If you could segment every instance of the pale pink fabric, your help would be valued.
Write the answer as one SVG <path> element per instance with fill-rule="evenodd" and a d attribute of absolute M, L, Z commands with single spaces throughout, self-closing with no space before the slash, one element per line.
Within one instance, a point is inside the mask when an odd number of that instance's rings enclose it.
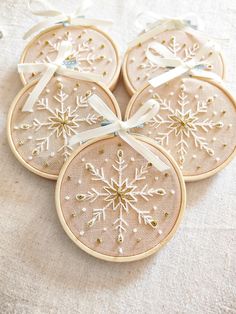
<path fill-rule="evenodd" d="M 75 156 L 68 166 L 64 175 L 60 189 L 60 204 L 65 221 L 70 230 L 80 242 L 92 250 L 108 256 L 118 256 L 123 257 L 139 255 L 157 246 L 164 240 L 174 227 L 179 216 L 184 196 L 184 192 L 181 187 L 179 176 L 168 158 L 157 149 L 149 144 L 145 145 L 154 152 L 169 166 L 168 170 L 162 173 L 153 166 L 144 169 L 148 162 L 125 142 L 118 137 L 113 137 L 104 140 L 100 140 L 88 146 Z M 89 227 L 88 223 L 93 217 L 93 210 L 100 209 L 108 205 L 110 197 L 109 198 L 106 189 L 113 180 L 117 183 L 119 182 L 119 174 L 113 167 L 119 167 L 117 161 L 119 152 L 122 152 L 121 166 L 126 168 L 121 173 L 121 182 L 127 182 L 128 187 L 135 188 L 124 197 L 132 201 L 126 207 L 127 211 L 123 208 L 121 217 L 120 214 L 121 205 L 116 208 L 112 204 L 105 210 L 104 219 L 100 216 L 96 221 L 93 226 Z M 134 206 L 140 211 L 148 211 L 150 216 L 157 222 L 157 226 L 154 228 L 144 222 L 141 217 L 139 222 L 139 216 L 132 206 Z M 115 220 L 120 217 L 127 222 L 122 224 L 125 230 L 122 233 L 124 239 L 123 243 L 118 244 L 117 239 L 120 230 L 115 227 L 119 226 L 119 222 Z M 91 192 L 92 197 L 85 200 L 77 200 L 76 195 L 83 195 Z M 90 171 L 86 169 L 88 163 L 94 166 L 95 171 L 98 172 L 98 176 L 92 175 Z M 165 194 L 159 196 L 150 190 L 163 189 Z M 104 193 L 107 195 L 95 197 L 97 193 Z M 140 192 L 143 191 L 142 195 L 135 195 L 135 192 Z M 101 239 L 103 243 L 98 243 L 96 239 Z M 134 195 L 135 201 L 133 201 L 132 192 Z M 137 180 L 135 174 L 138 173 Z M 104 179 L 99 178 L 104 175 Z M 123 252 L 119 252 L 120 247 Z M 81 230 L 84 234 L 80 235 Z"/>
<path fill-rule="evenodd" d="M 131 100 L 133 104 L 129 111 L 129 116 L 133 114 L 140 106 L 144 102 L 154 96 L 160 103 L 161 108 L 156 118 L 142 128 L 136 128 L 135 132 L 146 135 L 154 139 L 169 151 L 176 160 L 181 168 L 185 176 L 196 176 L 201 174 L 205 174 L 219 167 L 228 160 L 235 150 L 236 144 L 236 109 L 234 101 L 226 93 L 223 89 L 205 81 L 195 78 L 181 77 L 183 78 L 177 78 L 166 84 L 156 88 L 148 86 L 144 89 Z M 184 119 L 188 123 L 185 127 L 181 127 L 179 122 L 174 120 L 176 116 L 181 116 L 181 112 Z M 213 152 L 213 156 L 208 153 L 209 150 Z M 215 126 L 218 122 L 222 127 Z M 183 155 L 184 161 L 180 161 Z"/>

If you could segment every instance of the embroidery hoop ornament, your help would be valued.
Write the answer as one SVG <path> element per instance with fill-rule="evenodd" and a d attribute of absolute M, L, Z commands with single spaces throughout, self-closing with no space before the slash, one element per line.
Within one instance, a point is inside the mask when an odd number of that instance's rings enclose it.
<path fill-rule="evenodd" d="M 126 51 L 122 67 L 122 73 L 124 80 L 125 86 L 128 92 L 131 96 L 135 94 L 138 90 L 134 88 L 128 74 L 127 67 L 128 63 L 128 59 L 130 51 L 136 46 L 141 44 L 155 36 L 162 33 L 168 30 L 182 30 L 197 38 L 200 36 L 204 37 L 209 40 L 209 37 L 202 33 L 203 28 L 204 30 L 204 25 L 197 15 L 191 13 L 185 16 L 181 17 L 163 17 L 159 16 L 154 13 L 147 11 L 149 12 L 140 13 L 137 17 L 135 25 L 139 29 L 144 29 L 141 33 L 137 38 L 130 42 Z M 225 79 L 226 66 L 224 61 L 224 57 L 222 52 L 217 48 L 220 57 L 222 62 L 223 68 L 223 72 L 222 79 Z M 153 18 L 157 21 L 153 23 L 144 22 L 139 22 L 139 20 L 142 15 L 146 18 Z M 150 45 L 157 42 L 153 41 L 155 42 L 151 42 Z"/>
<path fill-rule="evenodd" d="M 99 29 L 96 25 L 106 26 L 105 27 L 112 25 L 112 21 L 108 20 L 93 19 L 89 19 L 85 18 L 84 13 L 91 5 L 90 1 L 83 0 L 80 5 L 77 9 L 74 14 L 67 15 L 62 12 L 57 10 L 51 6 L 43 0 L 28 0 L 28 6 L 33 15 L 40 16 L 45 16 L 46 19 L 38 23 L 34 26 L 25 34 L 23 38 L 27 39 L 36 32 L 39 33 L 31 39 L 27 44 L 24 49 L 21 55 L 19 63 L 25 63 L 26 54 L 40 37 L 52 31 L 55 31 L 69 26 L 79 30 L 84 27 L 98 32 L 104 36 L 111 44 L 114 49 L 115 54 L 117 62 L 113 77 L 107 86 L 111 90 L 115 89 L 119 77 L 121 65 L 121 59 L 120 54 L 118 48 L 116 44 L 110 36 L 100 28 Z M 43 6 L 44 10 L 35 10 L 30 6 L 34 3 L 37 3 L 41 6 Z M 20 73 L 20 77 L 23 84 L 25 85 L 30 80 L 26 80 L 24 73 Z"/>
<path fill-rule="evenodd" d="M 61 189 L 63 182 L 64 177 L 66 174 L 67 169 L 74 159 L 77 156 L 85 149 L 86 149 L 94 144 L 107 139 L 112 139 L 118 135 L 105 135 L 101 136 L 99 135 L 95 139 L 89 140 L 78 148 L 64 165 L 61 171 L 57 182 L 55 195 L 57 212 L 61 223 L 64 230 L 73 242 L 83 250 L 94 257 L 108 261 L 117 262 L 128 262 L 142 259 L 151 255 L 158 251 L 159 249 L 171 239 L 175 232 L 181 220 L 186 203 L 186 192 L 183 177 L 179 168 L 174 160 L 167 152 L 167 151 L 158 145 L 150 139 L 146 137 L 138 135 L 131 135 L 135 141 L 146 143 L 152 146 L 160 152 L 166 157 L 173 167 L 178 178 L 181 195 L 180 207 L 178 211 L 178 216 L 175 222 L 170 231 L 165 238 L 160 241 L 157 245 L 150 249 L 140 254 L 127 256 L 113 256 L 100 253 L 90 248 L 82 243 L 74 234 L 71 230 L 66 222 L 61 205 Z M 72 143 L 76 142 L 80 138 L 75 136 L 74 139 L 72 137 Z M 83 133 L 88 137 L 93 138 L 92 133 L 91 136 L 87 131 Z M 96 133 L 102 132 L 101 128 L 97 128 L 98 132 Z M 81 132 L 81 138 L 83 138 L 83 134 Z M 115 126 L 115 122 L 111 123 Z M 106 133 L 111 133 L 110 131 Z M 107 127 L 109 128 L 109 124 Z M 95 130 L 93 133 L 97 131 Z"/>

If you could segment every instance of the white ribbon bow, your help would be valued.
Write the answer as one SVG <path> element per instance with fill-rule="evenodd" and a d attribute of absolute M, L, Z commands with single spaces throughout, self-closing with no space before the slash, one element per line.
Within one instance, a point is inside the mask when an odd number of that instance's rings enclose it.
<path fill-rule="evenodd" d="M 93 19 L 84 18 L 84 14 L 88 9 L 91 5 L 91 1 L 87 0 L 80 0 L 80 5 L 73 14 L 67 15 L 65 13 L 58 10 L 49 5 L 49 3 L 43 0 L 28 0 L 28 8 L 34 15 L 46 17 L 47 18 L 40 22 L 35 25 L 24 35 L 23 39 L 27 39 L 29 37 L 34 33 L 39 31 L 44 28 L 46 28 L 55 24 L 62 23 L 67 23 L 71 25 L 83 25 L 88 26 L 92 25 L 111 26 L 112 22 L 111 20 Z M 32 9 L 32 5 L 37 4 L 37 3 L 44 8 L 41 10 Z"/>
<path fill-rule="evenodd" d="M 143 32 L 136 39 L 129 43 L 130 48 L 138 44 L 138 43 L 142 43 L 151 38 L 163 32 L 168 30 L 179 29 L 185 29 L 188 33 L 197 35 L 198 34 L 197 30 L 203 30 L 204 28 L 203 23 L 198 16 L 192 13 L 182 17 L 163 17 L 159 16 L 152 12 L 148 11 L 141 13 L 137 16 L 135 24 L 138 29 L 142 28 Z M 143 15 L 146 19 L 151 18 L 156 21 L 152 23 L 148 23 L 147 21 L 143 22 L 140 21 Z"/>
<path fill-rule="evenodd" d="M 209 42 L 201 48 L 194 58 L 188 61 L 184 61 L 179 58 L 175 56 L 163 45 L 159 43 L 155 42 L 149 45 L 146 52 L 146 57 L 153 63 L 166 68 L 175 68 L 167 72 L 153 78 L 148 81 L 153 87 L 157 87 L 167 82 L 188 72 L 191 75 L 195 77 L 205 78 L 213 80 L 223 85 L 224 85 L 223 80 L 217 74 L 210 71 L 203 70 L 208 66 L 207 59 L 201 61 L 200 59 L 202 55 L 204 50 L 211 48 L 216 50 L 215 44 Z"/>
<path fill-rule="evenodd" d="M 154 13 L 149 11 L 144 12 L 137 15 L 135 24 L 138 29 L 142 29 L 141 34 L 134 40 L 129 43 L 129 48 L 133 47 L 140 43 L 142 43 L 153 37 L 157 36 L 159 34 L 165 31 L 177 29 L 178 30 L 183 30 L 192 35 L 196 37 L 200 37 L 198 36 L 204 37 L 209 40 L 209 39 L 213 39 L 217 41 L 221 41 L 229 42 L 229 38 L 218 38 L 213 36 L 209 36 L 204 33 L 204 23 L 199 17 L 199 16 L 193 13 L 189 13 L 183 16 L 177 17 L 159 16 Z M 154 22 L 148 22 L 149 19 L 154 20 Z M 141 21 L 142 17 L 144 17 L 144 21 Z"/>
<path fill-rule="evenodd" d="M 139 153 L 147 160 L 156 167 L 159 171 L 163 171 L 169 168 L 166 164 L 143 144 L 135 139 L 132 135 L 128 133 L 130 129 L 141 125 L 153 118 L 158 113 L 159 109 L 159 104 L 155 99 L 151 99 L 144 103 L 140 108 L 129 120 L 125 121 L 119 120 L 116 116 L 103 101 L 100 97 L 94 94 L 88 98 L 88 102 L 93 109 L 108 120 L 111 124 L 97 128 L 82 132 L 75 135 L 69 140 L 69 145 L 72 146 L 78 143 L 81 143 L 87 140 L 110 134 L 115 133 L 118 135 L 134 149 Z"/>
<path fill-rule="evenodd" d="M 93 81 L 97 81 L 100 76 L 98 75 L 87 73 L 83 73 L 66 68 L 63 64 L 64 60 L 71 55 L 72 51 L 72 44 L 67 41 L 62 41 L 59 48 L 57 57 L 54 62 L 48 63 L 28 63 L 18 64 L 18 73 L 25 73 L 44 72 L 42 76 L 37 84 L 26 101 L 22 109 L 23 112 L 32 112 L 34 105 L 41 93 L 55 73 L 73 78 L 86 80 Z"/>

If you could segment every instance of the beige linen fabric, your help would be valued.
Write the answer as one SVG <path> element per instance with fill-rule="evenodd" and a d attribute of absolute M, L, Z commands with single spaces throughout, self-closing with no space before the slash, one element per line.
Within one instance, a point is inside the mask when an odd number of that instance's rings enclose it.
<path fill-rule="evenodd" d="M 1 144 L 0 189 L 0 313 L 33 314 L 116 313 L 185 313 L 189 314 L 236 313 L 236 254 L 235 250 L 236 230 L 236 160 L 216 176 L 205 180 L 187 185 L 187 208 L 180 228 L 175 236 L 159 253 L 138 262 L 127 264 L 113 264 L 95 259 L 76 247 L 64 232 L 58 220 L 54 203 L 54 193 L 55 183 L 36 176 L 19 164 L 7 145 L 5 128 L 7 111 L 14 97 L 22 86 L 16 70 L 16 64 L 25 45 L 22 39 L 24 32 L 39 18 L 33 18 L 27 10 L 25 2 L 21 0 L 1 0 L 0 5 L 0 28 L 4 33 L 4 37 L 0 41 L 1 52 L 0 63 L 0 88 L 1 120 L 0 138 Z M 179 15 L 191 11 L 198 13 L 202 16 L 210 33 L 220 37 L 231 37 L 230 45 L 224 44 L 227 63 L 227 79 L 231 87 L 235 89 L 236 49 L 236 31 L 235 27 L 236 3 L 230 0 L 201 0 L 195 1 L 183 0 L 179 1 L 167 0 L 128 0 L 101 0 L 95 2 L 94 8 L 89 11 L 89 16 L 113 18 L 115 23 L 110 33 L 124 52 L 127 42 L 134 38 L 135 33 L 132 27 L 135 15 L 141 10 L 149 9 L 165 15 Z M 68 12 L 78 5 L 78 0 L 51 1 Z M 123 109 L 129 98 L 125 93 L 123 87 L 119 86 L 115 92 Z"/>

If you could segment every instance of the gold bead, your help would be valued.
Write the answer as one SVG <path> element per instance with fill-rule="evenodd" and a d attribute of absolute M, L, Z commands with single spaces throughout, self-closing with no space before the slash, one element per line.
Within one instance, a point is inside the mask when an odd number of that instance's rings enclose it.
<path fill-rule="evenodd" d="M 58 82 L 57 85 L 58 89 L 61 89 L 59 90 L 63 89 L 63 84 L 60 82 Z"/>
<path fill-rule="evenodd" d="M 123 153 L 122 150 L 119 150 L 118 152 L 118 156 L 121 157 L 123 157 Z"/>
<path fill-rule="evenodd" d="M 30 124 L 22 124 L 21 127 L 21 129 L 26 130 L 30 128 L 31 127 Z"/>
<path fill-rule="evenodd" d="M 156 220 L 152 220 L 151 223 L 152 226 L 155 227 L 157 226 L 157 221 Z"/>
<path fill-rule="evenodd" d="M 117 238 L 117 242 L 120 243 L 124 242 L 122 241 L 124 240 L 122 235 L 120 233 Z"/>
<path fill-rule="evenodd" d="M 212 98 L 214 97 L 210 97 L 209 99 L 208 97 L 207 103 L 212 103 L 214 99 Z"/>
<path fill-rule="evenodd" d="M 25 143 L 23 141 L 19 141 L 18 144 L 20 146 L 21 146 Z"/>
<path fill-rule="evenodd" d="M 90 228 L 93 224 L 93 222 L 91 220 L 89 223 L 88 221 L 88 225 Z"/>
<path fill-rule="evenodd" d="M 46 160 L 43 164 L 43 167 L 47 168 L 49 165 L 49 164 Z"/>
<path fill-rule="evenodd" d="M 39 152 L 37 148 L 36 148 L 32 151 L 32 155 L 35 156 L 39 155 Z"/>
<path fill-rule="evenodd" d="M 76 197 L 77 200 L 81 200 L 85 197 L 81 194 L 77 194 Z"/>

